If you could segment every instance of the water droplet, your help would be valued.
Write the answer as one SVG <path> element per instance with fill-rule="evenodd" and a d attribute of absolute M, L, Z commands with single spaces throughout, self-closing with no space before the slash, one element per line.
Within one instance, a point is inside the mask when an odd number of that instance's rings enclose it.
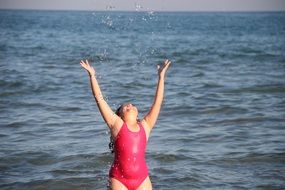
<path fill-rule="evenodd" d="M 108 27 L 112 27 L 113 25 L 113 21 L 111 17 L 109 16 L 106 17 L 102 19 L 102 23 L 108 26 Z"/>
<path fill-rule="evenodd" d="M 137 11 L 141 11 L 139 10 L 143 8 L 140 4 L 136 3 L 135 3 L 135 10 Z"/>
<path fill-rule="evenodd" d="M 167 26 L 167 28 L 170 29 L 173 27 L 171 25 L 168 21 Z"/>
<path fill-rule="evenodd" d="M 115 6 L 109 5 L 107 5 L 106 8 L 106 10 L 114 10 L 115 8 Z"/>
<path fill-rule="evenodd" d="M 154 16 L 154 11 L 149 11 L 147 12 L 149 16 Z"/>
<path fill-rule="evenodd" d="M 129 22 L 133 23 L 132 22 L 135 20 L 133 18 L 129 18 Z"/>

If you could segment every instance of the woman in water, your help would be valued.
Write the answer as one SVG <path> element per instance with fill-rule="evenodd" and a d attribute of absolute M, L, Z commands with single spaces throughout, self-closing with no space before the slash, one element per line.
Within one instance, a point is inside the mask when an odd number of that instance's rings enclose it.
<path fill-rule="evenodd" d="M 89 64 L 88 60 L 80 62 L 81 66 L 88 72 L 90 79 L 92 91 L 99 110 L 110 130 L 112 140 L 114 143 L 114 154 L 115 152 L 114 160 L 109 173 L 109 187 L 113 190 L 152 190 L 152 185 L 148 174 L 148 170 L 145 159 L 145 152 L 146 146 L 150 133 L 156 122 L 162 105 L 164 93 L 164 80 L 166 72 L 171 63 L 168 59 L 161 66 L 157 65 L 158 75 L 158 79 L 155 97 L 152 105 L 149 111 L 142 120 L 138 121 L 138 110 L 135 105 L 128 103 L 121 105 L 117 110 L 115 114 L 104 99 L 96 78 L 96 73 L 93 67 Z"/>

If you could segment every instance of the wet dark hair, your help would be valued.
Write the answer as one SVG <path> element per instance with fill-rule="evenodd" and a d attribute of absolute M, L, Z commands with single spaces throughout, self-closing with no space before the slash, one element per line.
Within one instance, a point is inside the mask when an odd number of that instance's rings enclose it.
<path fill-rule="evenodd" d="M 110 136 L 109 148 L 112 154 L 113 152 L 114 154 L 114 142 L 112 136 Z"/>
<path fill-rule="evenodd" d="M 110 137 L 109 148 L 112 154 L 113 152 L 114 154 L 114 141 L 111 135 Z M 123 108 L 124 104 L 122 104 L 116 109 L 115 114 L 118 115 L 120 117 L 121 117 L 120 114 L 121 109 Z"/>
<path fill-rule="evenodd" d="M 123 103 L 122 105 L 121 105 L 116 109 L 115 114 L 119 116 L 120 118 L 120 112 L 124 105 Z"/>

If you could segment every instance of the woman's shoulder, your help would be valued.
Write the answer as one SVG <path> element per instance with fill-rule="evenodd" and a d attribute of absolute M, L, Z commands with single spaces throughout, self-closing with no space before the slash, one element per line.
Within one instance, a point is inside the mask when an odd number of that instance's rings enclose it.
<path fill-rule="evenodd" d="M 112 136 L 115 137 L 116 137 L 119 132 L 121 129 L 125 124 L 125 122 L 124 121 L 120 119 L 121 120 L 116 121 L 114 125 L 111 129 Z"/>
<path fill-rule="evenodd" d="M 142 119 L 139 123 L 144 129 L 145 133 L 146 131 L 147 139 L 148 139 L 150 133 L 150 129 L 146 121 L 144 120 L 146 119 Z"/>
<path fill-rule="evenodd" d="M 143 126 L 143 127 L 147 127 L 148 129 L 148 125 L 145 119 L 143 119 L 139 121 L 139 124 Z"/>

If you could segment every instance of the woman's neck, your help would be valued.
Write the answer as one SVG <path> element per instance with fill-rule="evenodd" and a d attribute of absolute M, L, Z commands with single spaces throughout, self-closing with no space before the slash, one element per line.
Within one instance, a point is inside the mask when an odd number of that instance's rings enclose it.
<path fill-rule="evenodd" d="M 137 126 L 137 118 L 131 117 L 124 117 L 124 119 L 123 119 L 126 124 L 131 127 L 133 127 Z"/>

